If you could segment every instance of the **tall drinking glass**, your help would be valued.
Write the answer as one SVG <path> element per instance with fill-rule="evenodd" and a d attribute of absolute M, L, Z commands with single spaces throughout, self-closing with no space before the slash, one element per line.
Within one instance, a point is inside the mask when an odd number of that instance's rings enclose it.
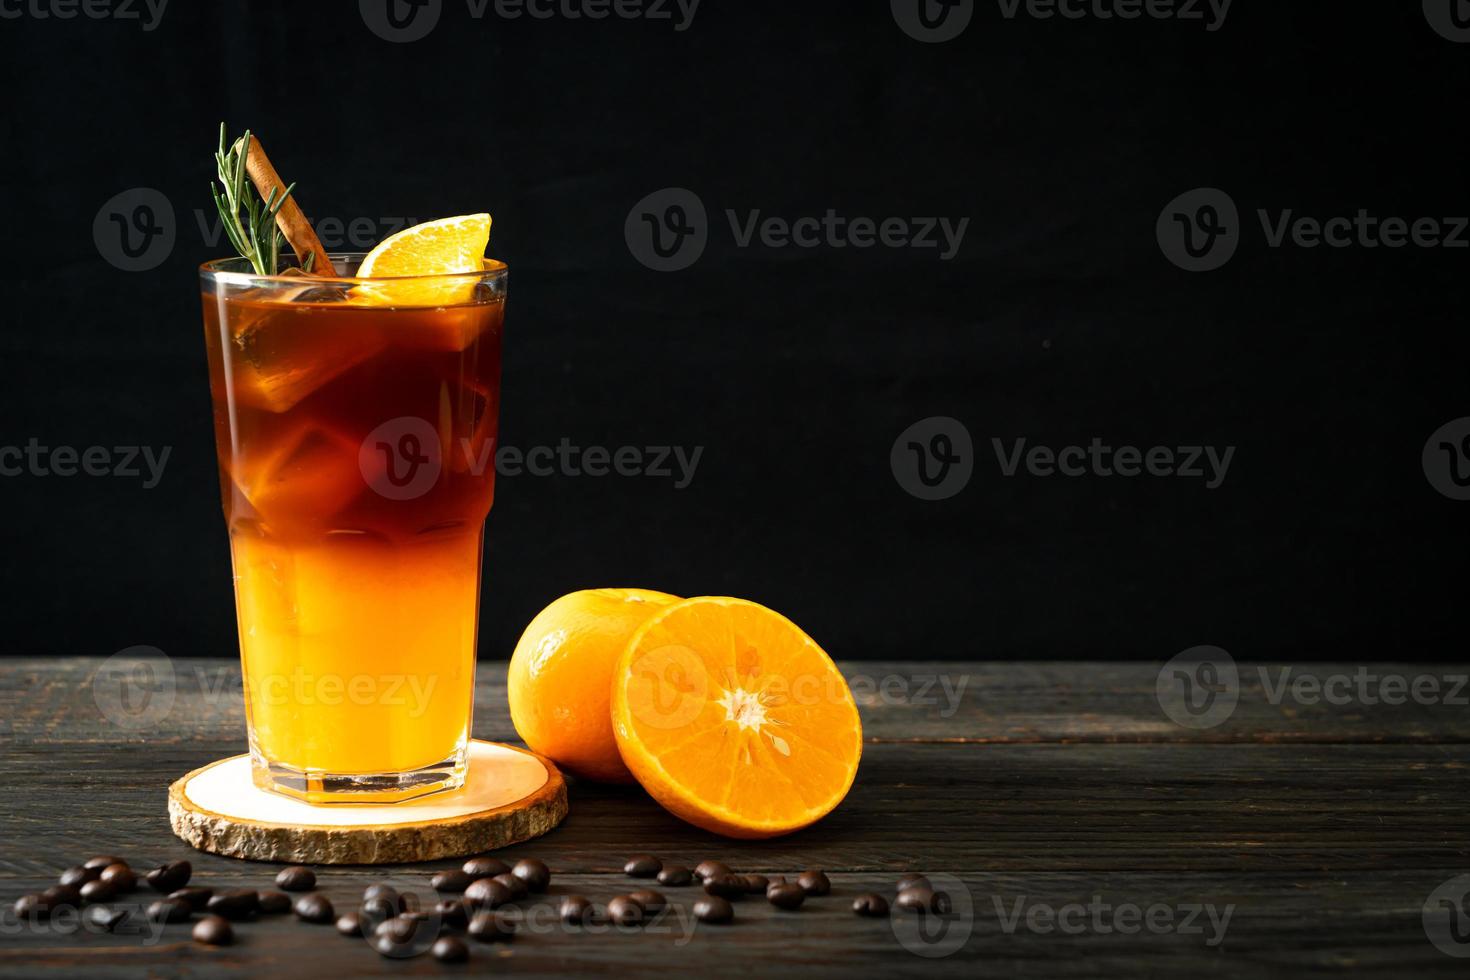
<path fill-rule="evenodd" d="M 392 802 L 460 786 L 464 779 L 472 706 L 483 529 L 493 498 L 506 266 L 487 260 L 483 272 L 393 279 L 353 279 L 363 255 L 332 255 L 342 278 L 255 274 L 245 259 L 219 260 L 201 266 L 203 309 L 223 505 L 231 542 L 250 751 L 256 785 L 315 803 Z"/>

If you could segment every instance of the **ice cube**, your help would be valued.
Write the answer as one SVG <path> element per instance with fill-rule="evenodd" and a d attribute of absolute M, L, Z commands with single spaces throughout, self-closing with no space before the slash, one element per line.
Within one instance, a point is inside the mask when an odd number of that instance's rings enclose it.
<path fill-rule="evenodd" d="M 358 465 L 359 442 L 318 422 L 303 422 L 282 437 L 274 437 L 269 445 L 253 446 L 247 442 L 237 454 L 232 470 L 235 483 L 267 524 L 275 526 L 325 525 L 365 489 Z"/>

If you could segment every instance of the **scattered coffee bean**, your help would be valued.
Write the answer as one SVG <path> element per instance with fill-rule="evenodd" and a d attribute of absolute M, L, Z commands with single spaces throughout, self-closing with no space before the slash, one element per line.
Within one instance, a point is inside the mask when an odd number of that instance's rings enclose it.
<path fill-rule="evenodd" d="M 508 872 L 494 876 L 492 880 L 498 882 L 511 891 L 514 900 L 525 898 L 529 893 L 528 885 L 518 877 Z"/>
<path fill-rule="evenodd" d="M 82 903 L 80 891 L 76 886 L 68 885 L 54 885 L 44 890 L 41 894 L 49 909 L 53 911 L 65 907 L 79 907 Z"/>
<path fill-rule="evenodd" d="M 642 889 L 629 893 L 628 897 L 639 903 L 650 917 L 664 909 L 667 904 L 665 897 L 660 893 L 651 889 Z"/>
<path fill-rule="evenodd" d="M 258 910 L 258 893 L 252 889 L 234 889 L 213 895 L 206 903 L 207 912 L 235 921 L 246 920 L 255 915 Z"/>
<path fill-rule="evenodd" d="M 427 931 L 433 928 L 428 917 L 421 913 L 405 913 L 379 923 L 374 930 L 374 937 L 387 937 L 396 945 L 402 947 L 413 945 L 416 938 L 426 938 Z"/>
<path fill-rule="evenodd" d="M 101 872 L 101 868 L 88 868 L 84 866 L 76 866 L 66 870 L 59 876 L 58 883 L 64 886 L 73 886 L 79 888 L 85 883 L 99 879 Z"/>
<path fill-rule="evenodd" d="M 896 887 L 896 892 L 901 892 L 911 887 L 919 886 L 926 887 L 931 887 L 929 880 L 924 875 L 916 873 L 906 873 L 899 878 Z"/>
<path fill-rule="evenodd" d="M 852 904 L 853 912 L 858 915 L 869 917 L 881 917 L 889 915 L 889 903 L 883 896 L 873 893 L 865 893 L 855 898 Z"/>
<path fill-rule="evenodd" d="M 299 864 L 282 869 L 277 875 L 275 881 L 277 887 L 286 892 L 300 892 L 312 890 L 316 885 L 316 876 L 313 870 Z"/>
<path fill-rule="evenodd" d="M 569 924 L 586 924 L 593 920 L 595 913 L 594 905 L 586 898 L 580 895 L 569 895 L 562 899 L 559 912 L 562 921 Z"/>
<path fill-rule="evenodd" d="M 107 882 L 113 886 L 115 891 L 120 894 L 134 891 L 137 886 L 137 877 L 130 867 L 124 863 L 119 862 L 104 867 L 100 875 L 99 880 Z"/>
<path fill-rule="evenodd" d="M 172 891 L 167 897 L 179 899 L 188 903 L 193 911 L 197 913 L 205 910 L 214 893 L 211 888 L 191 886 Z"/>
<path fill-rule="evenodd" d="M 146 873 L 144 879 L 154 890 L 166 895 L 188 884 L 192 873 L 192 866 L 188 860 L 180 860 L 164 864 Z"/>
<path fill-rule="evenodd" d="M 514 901 L 515 897 L 513 890 L 498 878 L 481 878 L 471 883 L 464 892 L 466 902 L 476 909 L 494 909 Z"/>
<path fill-rule="evenodd" d="M 507 941 L 515 937 L 515 924 L 494 911 L 479 911 L 471 918 L 467 930 L 468 935 L 480 942 L 488 942 Z"/>
<path fill-rule="evenodd" d="M 709 896 L 696 901 L 693 906 L 693 913 L 700 922 L 719 924 L 731 922 L 734 915 L 732 904 L 723 897 L 715 896 Z"/>
<path fill-rule="evenodd" d="M 766 897 L 770 903 L 778 908 L 789 911 L 798 909 L 803 903 L 808 893 L 801 885 L 788 883 L 770 886 L 766 893 Z"/>
<path fill-rule="evenodd" d="M 363 897 L 364 903 L 377 899 L 387 900 L 393 906 L 394 914 L 403 908 L 403 904 L 400 894 L 393 886 L 383 883 L 376 883 L 369 886 L 364 890 Z"/>
<path fill-rule="evenodd" d="M 637 925 L 642 923 L 644 918 L 644 907 L 631 897 L 626 895 L 619 895 L 608 901 L 607 910 L 608 919 L 616 925 Z"/>
<path fill-rule="evenodd" d="M 298 898 L 294 904 L 294 910 L 297 917 L 306 922 L 317 924 L 324 924 L 333 922 L 335 918 L 334 910 L 330 900 L 320 893 L 311 893 Z"/>
<path fill-rule="evenodd" d="M 667 887 L 679 887 L 689 885 L 692 881 L 693 875 L 689 869 L 681 865 L 665 865 L 662 870 L 658 872 L 657 881 Z"/>
<path fill-rule="evenodd" d="M 896 907 L 905 911 L 919 913 L 931 913 L 948 914 L 951 906 L 949 896 L 943 892 L 937 892 L 928 886 L 913 886 L 899 893 L 895 903 Z"/>
<path fill-rule="evenodd" d="M 33 893 L 21 896 L 14 904 L 13 911 L 18 919 L 38 919 L 48 917 L 50 910 L 50 903 L 40 894 Z"/>
<path fill-rule="evenodd" d="M 545 862 L 534 858 L 526 858 L 517 862 L 512 869 L 512 874 L 523 882 L 528 890 L 533 893 L 540 893 L 545 892 L 550 883 L 551 873 Z"/>
<path fill-rule="evenodd" d="M 765 893 L 770 884 L 770 880 L 766 876 L 758 874 L 746 874 L 748 875 L 738 876 L 744 883 L 745 891 L 750 894 L 761 894 Z"/>
<path fill-rule="evenodd" d="M 504 862 L 491 856 L 482 856 L 467 860 L 462 867 L 463 871 L 474 879 L 489 877 L 508 872 L 511 868 Z"/>
<path fill-rule="evenodd" d="M 468 925 L 469 911 L 467 904 L 463 899 L 446 899 L 438 902 L 435 907 L 435 913 L 446 927 L 456 929 L 463 929 Z"/>
<path fill-rule="evenodd" d="M 437 892 L 453 894 L 462 894 L 470 883 L 475 879 L 461 869 L 452 869 L 439 872 L 432 876 L 431 885 Z"/>
<path fill-rule="evenodd" d="M 208 915 L 195 924 L 192 931 L 193 939 L 199 943 L 214 946 L 221 946 L 230 945 L 234 940 L 234 933 L 231 925 L 226 919 L 216 915 Z"/>
<path fill-rule="evenodd" d="M 338 933 L 346 937 L 362 937 L 362 928 L 360 915 L 356 912 L 347 912 L 339 916 L 335 921 L 335 928 Z"/>
<path fill-rule="evenodd" d="M 746 894 L 744 877 L 726 873 L 727 874 L 719 874 L 706 878 L 703 886 L 706 893 L 727 899 L 734 899 Z"/>
<path fill-rule="evenodd" d="M 292 903 L 291 897 L 280 891 L 259 891 L 257 895 L 257 906 L 260 913 L 269 915 L 282 914 L 291 911 Z"/>
<path fill-rule="evenodd" d="M 192 917 L 193 911 L 189 903 L 181 899 L 164 898 L 152 902 L 148 907 L 146 913 L 148 920 L 157 923 L 172 923 L 186 921 Z"/>
<path fill-rule="evenodd" d="M 103 870 L 112 865 L 121 865 L 127 868 L 127 862 L 120 858 L 115 856 L 99 855 L 91 858 L 83 864 L 83 868 Z"/>
<path fill-rule="evenodd" d="M 110 902 L 115 894 L 115 890 L 112 884 L 99 880 L 88 881 L 80 887 L 80 895 L 83 901 L 89 904 Z"/>
<path fill-rule="evenodd" d="M 375 922 L 394 917 L 401 911 L 396 898 L 392 900 L 382 895 L 364 900 L 361 904 L 360 911 L 363 918 Z"/>
<path fill-rule="evenodd" d="M 647 878 L 656 876 L 662 868 L 662 862 L 657 858 L 651 855 L 637 855 L 627 861 L 624 866 L 624 872 L 630 877 Z"/>
<path fill-rule="evenodd" d="M 84 914 L 84 918 L 89 924 L 106 932 L 112 932 L 131 918 L 132 913 L 128 910 L 106 905 L 96 905 L 88 908 Z"/>
<path fill-rule="evenodd" d="M 703 880 L 722 874 L 730 874 L 731 870 L 728 865 L 716 860 L 706 860 L 701 862 L 694 868 L 694 875 Z"/>
<path fill-rule="evenodd" d="M 768 887 L 773 884 L 785 884 L 789 880 L 783 875 L 775 875 L 768 878 Z"/>
<path fill-rule="evenodd" d="M 797 883 L 808 895 L 817 896 L 823 896 L 830 893 L 831 885 L 828 876 L 821 870 L 808 870 L 801 873 L 797 879 Z"/>
<path fill-rule="evenodd" d="M 437 961 L 445 963 L 458 963 L 466 961 L 469 955 L 469 950 L 465 943 L 456 937 L 450 936 L 443 936 L 436 940 L 431 949 L 431 954 Z"/>

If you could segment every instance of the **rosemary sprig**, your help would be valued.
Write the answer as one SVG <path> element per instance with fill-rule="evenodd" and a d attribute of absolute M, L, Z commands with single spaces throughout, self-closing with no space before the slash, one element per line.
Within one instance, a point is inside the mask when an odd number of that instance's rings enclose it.
<path fill-rule="evenodd" d="M 272 275 L 276 273 L 280 250 L 285 238 L 276 226 L 276 215 L 294 189 L 294 182 L 278 194 L 279 188 L 273 188 L 263 203 L 258 193 L 247 190 L 246 164 L 252 137 L 249 129 L 227 149 L 226 125 L 221 122 L 216 157 L 218 184 L 211 182 L 211 192 L 221 217 L 224 230 L 239 254 L 251 262 L 257 274 Z M 313 263 L 308 260 L 306 272 Z"/>

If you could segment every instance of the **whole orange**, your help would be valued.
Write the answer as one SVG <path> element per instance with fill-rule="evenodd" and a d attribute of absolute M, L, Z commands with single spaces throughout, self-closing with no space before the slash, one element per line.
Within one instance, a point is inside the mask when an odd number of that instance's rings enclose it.
<path fill-rule="evenodd" d="M 613 670 L 634 632 L 659 609 L 680 601 L 676 596 L 644 589 L 612 588 L 576 591 L 553 601 L 532 620 L 522 635 L 511 658 L 508 675 L 508 698 L 512 722 L 527 746 L 579 776 L 597 781 L 632 782 L 633 778 L 620 756 L 610 716 L 610 695 Z"/>

